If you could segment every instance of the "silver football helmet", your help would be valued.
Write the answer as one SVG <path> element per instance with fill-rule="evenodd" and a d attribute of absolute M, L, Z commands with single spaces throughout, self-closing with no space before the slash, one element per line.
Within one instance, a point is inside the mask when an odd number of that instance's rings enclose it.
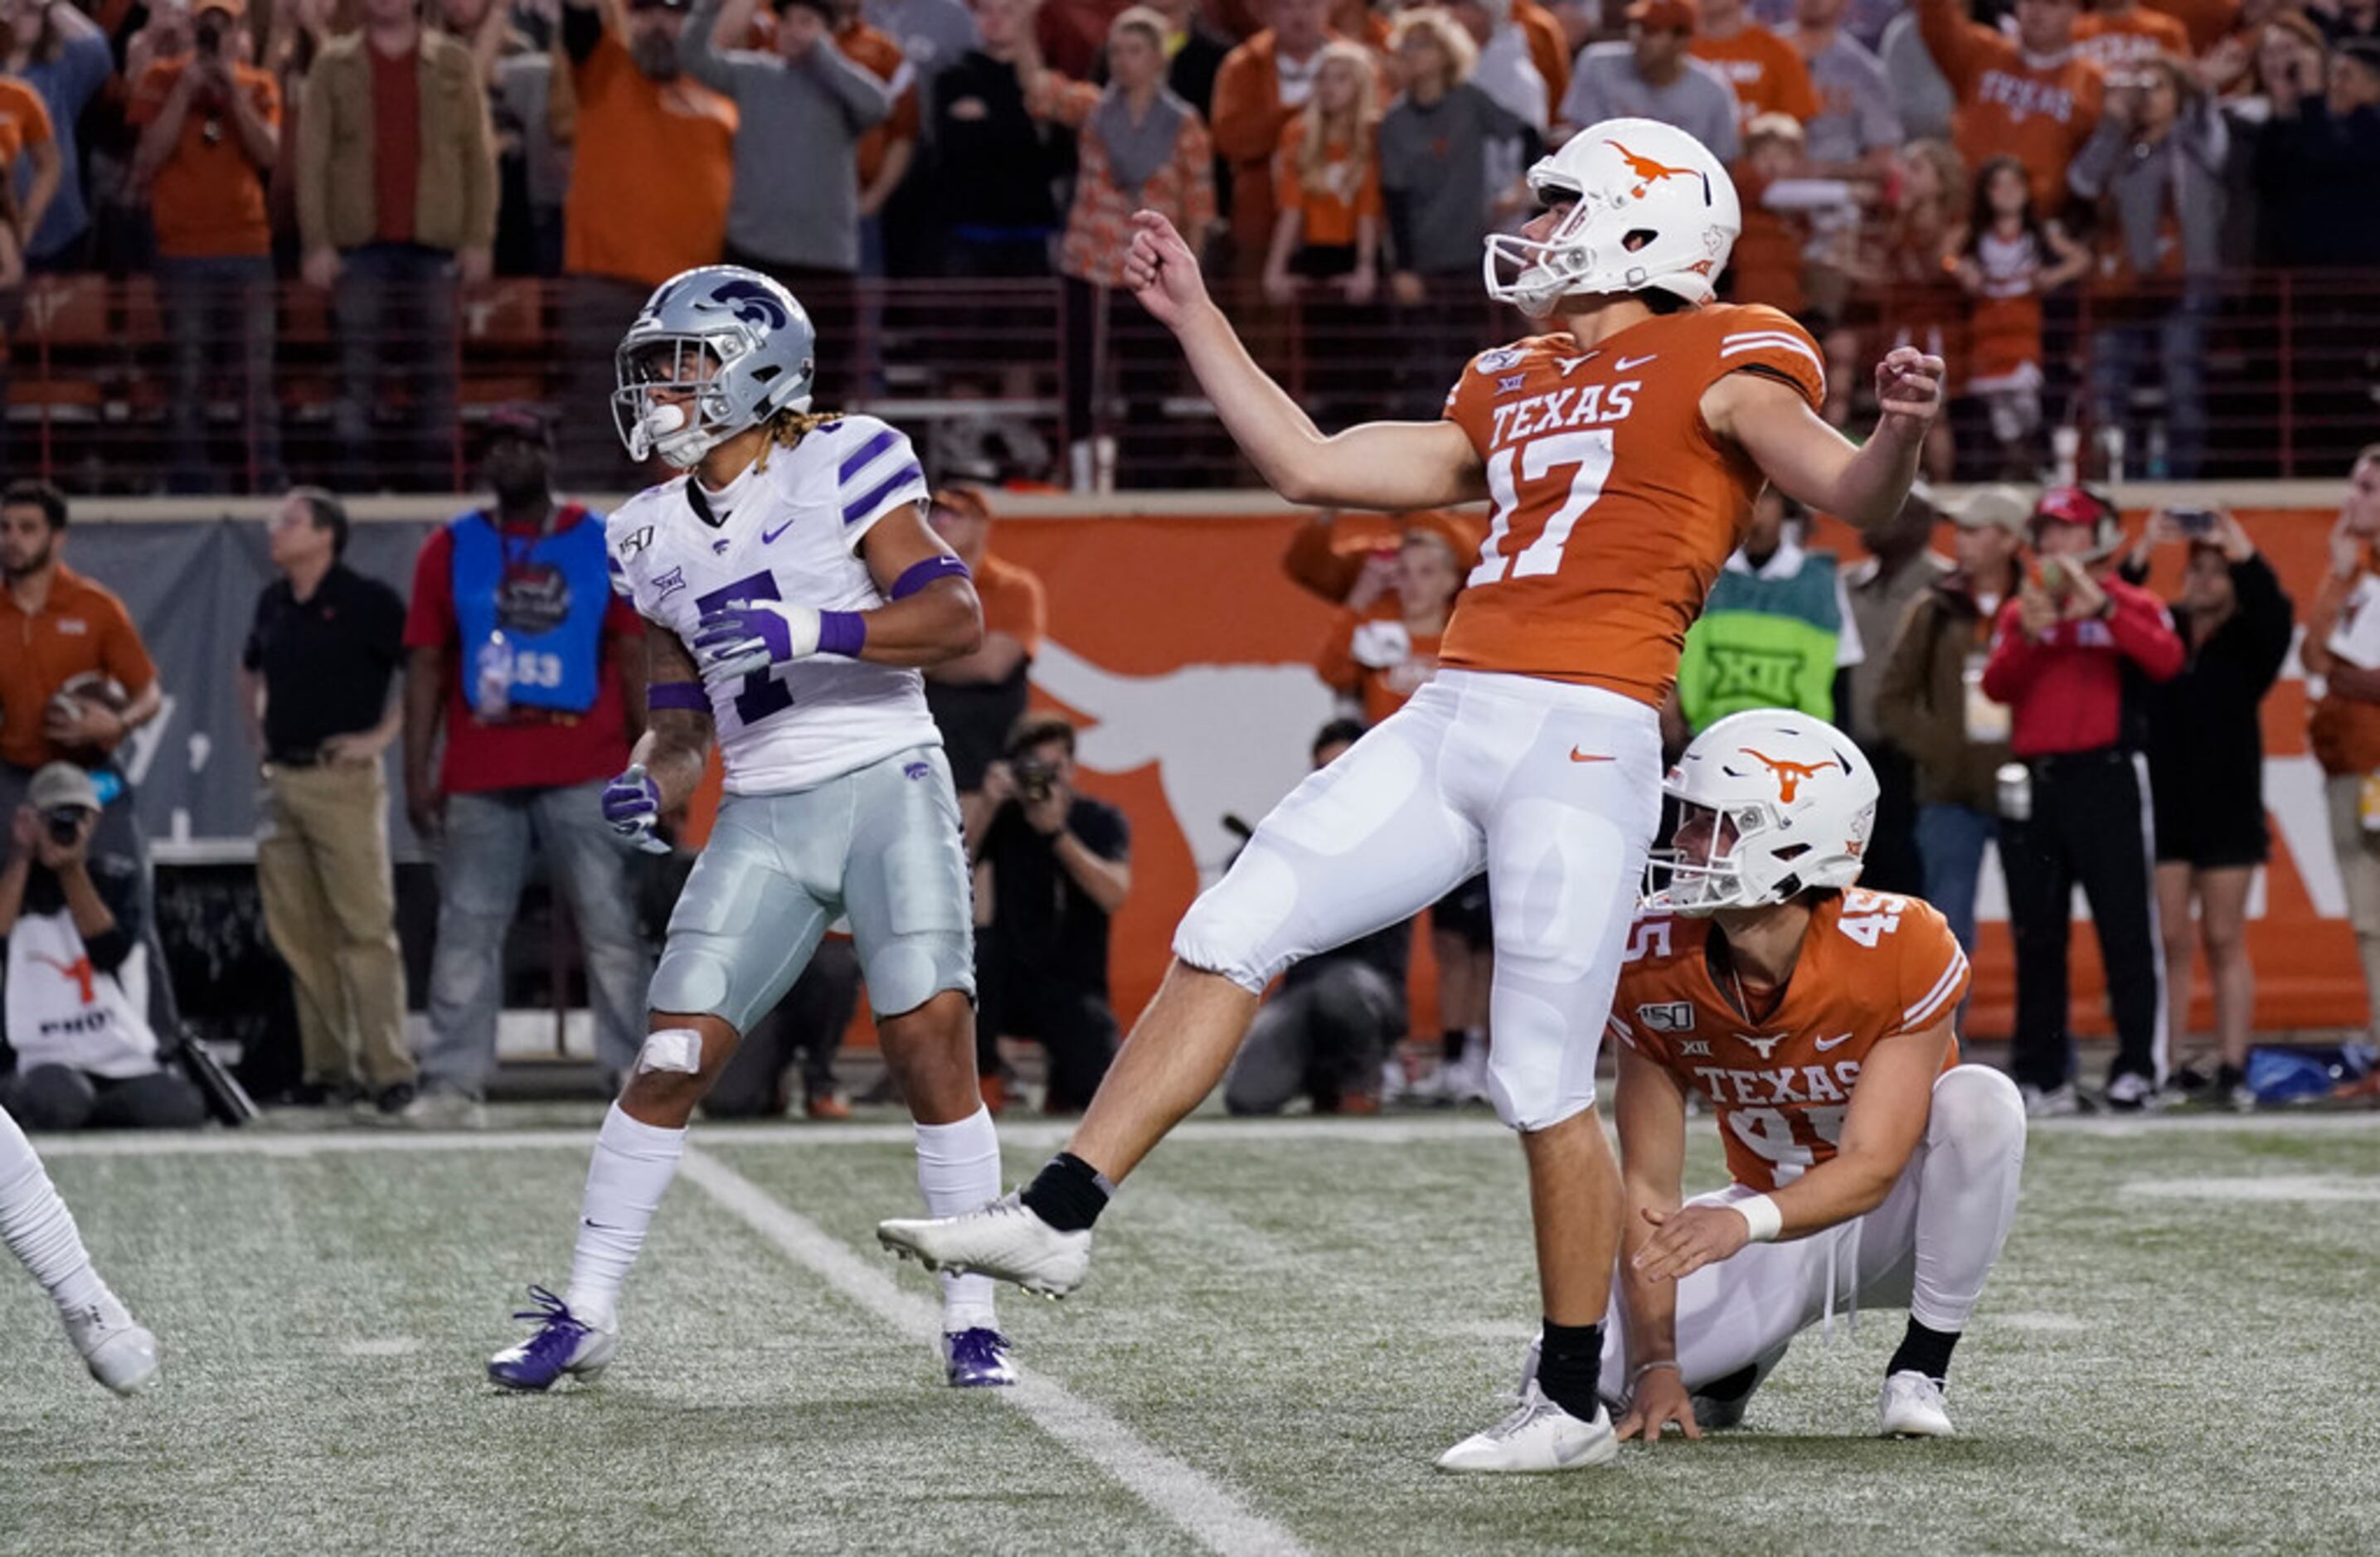
<path fill-rule="evenodd" d="M 615 425 L 632 457 L 640 462 L 656 453 L 677 469 L 690 468 L 716 444 L 785 410 L 808 410 L 815 380 L 815 329 L 802 306 L 782 284 L 759 272 L 735 266 L 707 266 L 684 272 L 656 289 L 624 337 L 616 353 Z"/>

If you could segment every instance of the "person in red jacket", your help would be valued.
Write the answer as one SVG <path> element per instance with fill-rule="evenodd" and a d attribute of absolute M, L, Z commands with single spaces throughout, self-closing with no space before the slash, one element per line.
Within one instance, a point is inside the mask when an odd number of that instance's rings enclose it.
<path fill-rule="evenodd" d="M 2010 707 L 2012 764 L 2002 769 L 2000 842 L 2017 966 L 2017 1019 L 2011 1068 L 2033 1114 L 2077 1113 L 2072 1043 L 2066 1030 L 2070 898 L 2078 881 L 2088 897 L 2119 1044 L 2105 1095 L 2109 1107 L 2125 1113 L 2154 1107 L 2167 1068 L 2166 1001 L 2154 892 L 2154 839 L 2138 686 L 2172 678 L 2183 665 L 2184 648 L 2158 598 L 2112 575 L 2112 559 L 2123 536 L 2113 504 L 2090 489 L 2070 486 L 2044 493 L 2030 522 L 2037 563 L 1998 617 L 1983 679 L 1984 694 Z"/>

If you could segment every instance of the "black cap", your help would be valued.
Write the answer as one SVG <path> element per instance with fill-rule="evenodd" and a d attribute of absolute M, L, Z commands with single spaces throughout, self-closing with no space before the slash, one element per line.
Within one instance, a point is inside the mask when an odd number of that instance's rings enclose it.
<path fill-rule="evenodd" d="M 501 438 L 513 437 L 551 449 L 554 446 L 552 418 L 541 409 L 531 404 L 513 404 L 497 407 L 488 415 L 481 435 L 480 445 L 482 453 Z"/>

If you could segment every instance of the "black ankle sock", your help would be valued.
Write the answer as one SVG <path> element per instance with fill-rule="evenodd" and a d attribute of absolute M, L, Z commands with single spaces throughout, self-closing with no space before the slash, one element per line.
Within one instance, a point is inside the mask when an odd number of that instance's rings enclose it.
<path fill-rule="evenodd" d="M 1444 1030 L 1441 1039 L 1441 1056 L 1443 1061 L 1450 1064 L 1462 1058 L 1466 1046 L 1466 1032 L 1460 1028 L 1449 1028 Z"/>
<path fill-rule="evenodd" d="M 1598 1407 L 1598 1384 L 1602 1367 L 1603 1328 L 1600 1323 L 1580 1326 L 1560 1325 L 1548 1319 L 1544 1322 L 1537 1375 L 1537 1385 L 1547 1397 L 1581 1421 L 1593 1421 Z"/>
<path fill-rule="evenodd" d="M 1759 1363 L 1755 1363 L 1717 1380 L 1708 1382 L 1692 1392 L 1695 1397 L 1706 1397 L 1718 1403 L 1731 1405 L 1745 1398 L 1758 1383 L 1760 1377 Z"/>
<path fill-rule="evenodd" d="M 1064 1233 L 1090 1229 L 1111 1198 L 1112 1188 L 1087 1162 L 1062 1151 L 1047 1164 L 1020 1196 L 1023 1204 L 1050 1225 Z"/>
<path fill-rule="evenodd" d="M 1937 1331 L 1924 1325 L 1912 1317 L 1908 1322 L 1906 1334 L 1887 1367 L 1888 1375 L 1902 1371 L 1917 1371 L 1939 1383 L 1945 1380 L 1952 1351 L 1960 1338 L 1959 1334 Z"/>
<path fill-rule="evenodd" d="M 2232 1089 L 2245 1084 L 2246 1080 L 2245 1071 L 2240 1068 L 2225 1062 L 2219 1064 L 2216 1078 L 2216 1089 L 2227 1092 Z"/>

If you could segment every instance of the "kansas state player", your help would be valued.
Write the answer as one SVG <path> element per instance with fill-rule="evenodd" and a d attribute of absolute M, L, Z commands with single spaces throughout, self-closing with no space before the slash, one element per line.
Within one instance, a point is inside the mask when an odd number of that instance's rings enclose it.
<path fill-rule="evenodd" d="M 736 267 L 684 272 L 655 292 L 621 343 L 613 414 L 633 457 L 660 456 L 688 474 L 646 490 L 613 514 L 607 527 L 614 582 L 649 622 L 650 728 L 601 803 L 615 831 L 651 851 L 657 821 L 693 793 L 714 737 L 722 754 L 727 800 L 674 911 L 650 995 L 650 1032 L 631 1078 L 601 1127 L 587 1182 L 571 1280 L 564 1298 L 533 1287 L 535 1334 L 491 1360 L 496 1383 L 527 1391 L 599 1373 L 617 1349 L 617 1296 L 683 1153 L 688 1118 L 753 1021 L 771 1008 L 803 970 L 831 921 L 848 915 L 889 1064 L 915 1116 L 919 1186 L 933 1214 L 954 1214 L 1000 1194 L 998 1143 L 976 1077 L 969 882 L 953 787 L 916 669 L 973 652 L 983 632 L 968 572 L 925 524 L 926 482 L 906 437 L 873 418 L 810 414 L 815 331 L 797 301 L 774 281 Z M 1009 1384 L 1014 1377 L 986 1277 L 945 1281 L 944 1364 L 953 1385 Z"/>

